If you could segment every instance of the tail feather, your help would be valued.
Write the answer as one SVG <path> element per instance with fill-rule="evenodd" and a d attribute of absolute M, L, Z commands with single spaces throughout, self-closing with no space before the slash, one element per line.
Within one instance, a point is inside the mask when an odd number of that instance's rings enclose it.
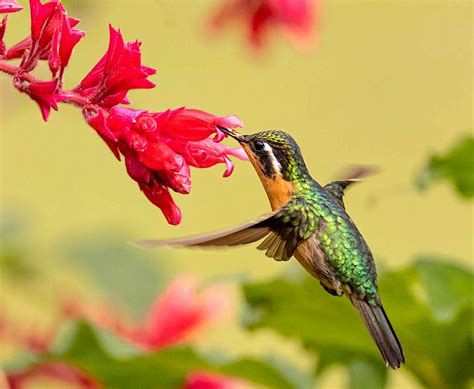
<path fill-rule="evenodd" d="M 358 298 L 352 294 L 351 299 L 353 304 L 358 310 L 369 332 L 376 344 L 384 360 L 386 365 L 394 369 L 399 368 L 401 364 L 405 362 L 403 351 L 400 343 L 386 314 L 381 304 L 373 306 L 366 301 Z"/>

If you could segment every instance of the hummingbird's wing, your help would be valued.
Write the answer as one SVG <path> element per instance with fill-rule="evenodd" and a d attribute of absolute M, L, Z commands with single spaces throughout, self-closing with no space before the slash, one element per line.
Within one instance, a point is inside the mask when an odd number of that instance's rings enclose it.
<path fill-rule="evenodd" d="M 372 166 L 353 166 L 348 169 L 345 174 L 344 173 L 345 178 L 341 180 L 331 182 L 324 186 L 324 189 L 330 193 L 332 197 L 336 199 L 339 204 L 345 209 L 343 198 L 345 189 L 350 185 L 364 180 L 368 176 L 374 174 L 377 169 Z"/>
<path fill-rule="evenodd" d="M 285 206 L 271 213 L 263 215 L 257 219 L 233 228 L 202 235 L 172 240 L 143 240 L 136 242 L 141 248 L 151 248 L 167 246 L 178 247 L 201 246 L 233 246 L 247 244 L 266 238 L 257 248 L 261 250 L 266 250 L 266 255 L 279 261 L 284 260 L 288 260 L 293 254 L 296 249 L 298 242 L 306 236 L 310 236 L 313 232 L 309 232 L 308 225 L 304 222 L 310 220 L 308 214 L 301 206 L 297 199 L 293 199 Z"/>
<path fill-rule="evenodd" d="M 263 222 L 274 216 L 276 212 L 272 212 L 264 215 L 256 219 L 233 228 L 228 229 L 191 237 L 169 240 L 143 240 L 135 242 L 142 248 L 150 248 L 166 246 L 178 247 L 193 246 L 232 246 L 246 244 L 254 242 L 263 238 L 271 232 L 271 228 L 267 225 L 262 225 Z"/>

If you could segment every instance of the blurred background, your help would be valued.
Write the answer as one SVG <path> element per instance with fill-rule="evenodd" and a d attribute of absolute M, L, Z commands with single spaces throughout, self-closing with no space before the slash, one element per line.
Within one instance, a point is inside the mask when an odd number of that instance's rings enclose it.
<path fill-rule="evenodd" d="M 441 257 L 463 268 L 472 269 L 473 247 L 473 205 L 455 191 L 449 182 L 440 182 L 421 194 L 415 186 L 416 176 L 433 153 L 445 153 L 472 130 L 472 3 L 468 1 L 323 1 L 317 45 L 308 51 L 298 50 L 276 33 L 265 50 L 257 54 L 248 48 L 237 26 L 218 36 L 206 31 L 206 22 L 217 1 L 120 1 L 66 1 L 69 14 L 82 20 L 79 26 L 88 35 L 77 47 L 66 74 L 66 87 L 74 87 L 105 52 L 108 40 L 108 23 L 121 28 L 126 40 L 142 40 L 142 63 L 157 68 L 156 89 L 130 93 L 134 107 L 156 111 L 183 106 L 198 108 L 219 115 L 238 115 L 244 122 L 244 133 L 276 128 L 290 132 L 299 143 L 313 176 L 322 184 L 337 178 L 340 171 L 353 163 L 379 166 L 381 172 L 346 193 L 346 207 L 371 247 L 381 273 L 403 269 L 421 255 Z M 250 332 L 239 323 L 243 312 L 241 282 L 261 282 L 285 275 L 299 274 L 295 261 L 280 263 L 270 260 L 250 246 L 226 250 L 167 250 L 143 251 L 130 246 L 131 241 L 144 238 L 173 238 L 232 226 L 269 211 L 267 200 L 251 164 L 239 161 L 231 178 L 222 179 L 223 166 L 192 171 L 193 186 L 190 196 L 173 195 L 185 215 L 180 226 L 169 226 L 158 209 L 148 202 L 96 134 L 84 123 L 79 110 L 65 105 L 44 124 L 35 105 L 11 87 L 10 78 L 0 77 L 1 175 L 1 209 L 4 246 L 1 311 L 15 320 L 47 328 L 56 318 L 58 295 L 82 295 L 91 300 L 111 299 L 137 318 L 143 316 L 154 297 L 173 279 L 184 274 L 197 278 L 202 285 L 221 284 L 236 303 L 232 319 L 193 340 L 200 350 L 223 350 L 230 355 L 260 357 L 279 354 L 302 370 L 312 369 L 315 357 L 296 339 L 286 337 L 266 328 Z M 26 11 L 10 16 L 7 43 L 11 45 L 29 33 L 29 15 Z M 350 384 L 340 365 L 334 364 L 317 378 L 322 387 L 345 387 Z M 407 369 L 389 373 L 387 387 L 420 387 L 424 384 Z M 398 310 L 385 306 L 396 328 Z M 2 347 L 2 359 L 7 360 L 16 350 Z M 329 307 L 332 301 L 329 295 L 320 296 Z M 391 291 L 382 288 L 382 298 Z"/>

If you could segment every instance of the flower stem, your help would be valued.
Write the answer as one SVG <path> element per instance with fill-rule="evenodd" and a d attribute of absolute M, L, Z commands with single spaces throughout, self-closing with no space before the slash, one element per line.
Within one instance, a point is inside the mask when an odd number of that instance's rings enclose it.
<path fill-rule="evenodd" d="M 59 102 L 76 106 L 80 108 L 88 107 L 89 108 L 97 111 L 102 108 L 90 102 L 89 99 L 71 90 L 61 90 L 61 89 L 57 91 L 58 101 Z M 5 60 L 0 60 L 0 71 L 11 76 L 21 78 L 21 80 L 30 83 L 41 82 L 41 81 L 27 72 L 25 72 L 18 66 L 12 64 Z"/>

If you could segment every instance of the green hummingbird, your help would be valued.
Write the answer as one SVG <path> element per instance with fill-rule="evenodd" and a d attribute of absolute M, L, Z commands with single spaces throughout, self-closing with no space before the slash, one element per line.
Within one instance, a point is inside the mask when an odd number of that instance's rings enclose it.
<path fill-rule="evenodd" d="M 172 240 L 147 240 L 139 242 L 142 247 L 173 246 L 233 246 L 251 243 L 265 238 L 257 248 L 266 251 L 266 255 L 278 261 L 285 261 L 294 256 L 305 269 L 318 280 L 324 289 L 332 295 L 339 296 L 345 294 L 357 309 L 380 352 L 386 365 L 394 369 L 399 368 L 404 359 L 402 348 L 382 305 L 377 288 L 375 263 L 370 249 L 354 223 L 346 211 L 343 200 L 344 190 L 351 184 L 359 180 L 360 174 L 348 179 L 332 182 L 322 187 L 309 173 L 298 145 L 290 135 L 282 131 L 264 131 L 249 135 L 243 135 L 227 128 L 219 127 L 221 131 L 238 141 L 247 154 L 261 181 L 268 197 L 273 211 L 254 220 L 234 228 L 195 237 Z"/>

